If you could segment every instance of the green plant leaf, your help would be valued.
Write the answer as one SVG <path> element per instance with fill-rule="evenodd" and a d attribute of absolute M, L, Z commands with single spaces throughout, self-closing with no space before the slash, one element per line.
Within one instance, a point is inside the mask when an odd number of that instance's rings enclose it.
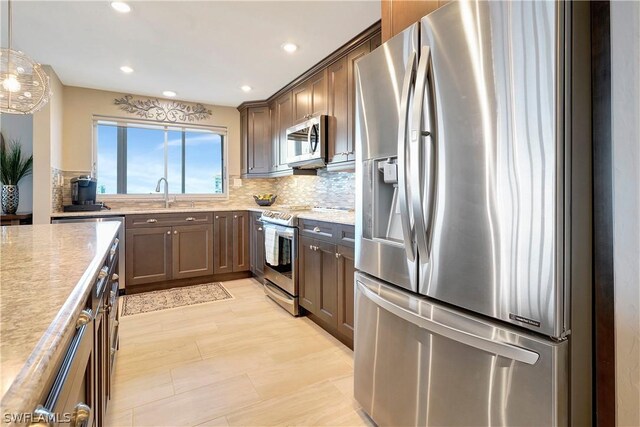
<path fill-rule="evenodd" d="M 11 140 L 7 145 L 4 135 L 0 134 L 0 182 L 4 185 L 17 185 L 22 178 L 31 174 L 33 167 L 33 155 L 25 158 L 22 153 L 22 147 L 19 140 Z"/>

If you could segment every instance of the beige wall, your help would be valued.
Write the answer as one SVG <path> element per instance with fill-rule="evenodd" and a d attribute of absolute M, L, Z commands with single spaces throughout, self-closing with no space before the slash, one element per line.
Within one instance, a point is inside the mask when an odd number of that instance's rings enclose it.
<path fill-rule="evenodd" d="M 640 2 L 611 2 L 612 112 L 614 243 L 614 300 L 616 360 L 616 421 L 619 426 L 640 426 L 640 420 L 640 246 L 640 52 Z"/>
<path fill-rule="evenodd" d="M 92 150 L 92 120 L 94 115 L 100 115 L 135 119 L 137 116 L 122 111 L 114 103 L 114 99 L 124 96 L 120 93 L 68 86 L 64 90 L 64 141 L 62 153 L 62 165 L 61 169 L 69 171 L 91 171 L 93 155 Z M 211 118 L 197 122 L 196 124 L 221 126 L 226 127 L 228 132 L 228 171 L 230 176 L 240 175 L 240 122 L 239 113 L 236 108 L 206 105 L 212 112 Z"/>
<path fill-rule="evenodd" d="M 45 71 L 49 74 L 52 95 L 48 104 L 33 115 L 33 154 L 34 158 L 33 173 L 33 220 L 35 224 L 42 224 L 50 222 L 52 191 L 51 167 L 59 167 L 61 156 L 61 150 L 63 138 L 63 120 L 64 88 L 55 72 L 50 67 L 44 66 Z"/>

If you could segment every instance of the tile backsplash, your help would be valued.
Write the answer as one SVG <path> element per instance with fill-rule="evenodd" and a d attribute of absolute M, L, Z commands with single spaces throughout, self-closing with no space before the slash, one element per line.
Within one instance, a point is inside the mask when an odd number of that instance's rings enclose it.
<path fill-rule="evenodd" d="M 239 205 L 254 205 L 253 194 L 270 193 L 279 195 L 275 205 L 302 205 L 345 208 L 354 209 L 355 205 L 355 174 L 350 172 L 327 172 L 320 169 L 317 176 L 292 176 L 262 179 L 263 178 L 242 179 L 242 185 L 237 187 L 233 185 L 237 177 L 230 177 L 229 194 L 228 200 L 201 199 L 187 200 L 181 200 L 171 204 L 175 207 L 198 207 Z M 52 203 L 53 212 L 61 212 L 63 205 L 71 204 L 70 179 L 76 176 L 89 174 L 87 171 L 62 171 L 52 167 Z M 163 206 L 164 201 L 154 200 L 132 199 L 108 199 L 104 202 L 112 208 L 158 208 Z M 62 187 L 57 186 L 58 180 L 58 175 L 62 175 L 63 183 Z"/>

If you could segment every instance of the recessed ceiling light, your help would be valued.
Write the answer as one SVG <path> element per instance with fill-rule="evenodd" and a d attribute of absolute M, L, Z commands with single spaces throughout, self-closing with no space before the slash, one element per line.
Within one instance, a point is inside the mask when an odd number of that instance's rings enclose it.
<path fill-rule="evenodd" d="M 115 10 L 121 13 L 127 13 L 131 11 L 131 8 L 127 3 L 119 1 L 115 1 L 111 2 L 111 7 Z"/>
<path fill-rule="evenodd" d="M 167 90 L 168 91 L 163 91 L 162 94 L 167 97 L 175 97 L 177 95 L 176 92 Z"/>
<path fill-rule="evenodd" d="M 247 85 L 243 85 L 242 87 L 241 85 L 241 90 L 245 92 L 248 92 L 252 90 L 252 88 L 251 87 Z"/>
<path fill-rule="evenodd" d="M 289 53 L 291 53 L 295 52 L 298 48 L 298 47 L 296 44 L 292 43 L 285 43 L 281 46 L 282 48 L 282 49 Z"/>
<path fill-rule="evenodd" d="M 130 67 L 125 65 L 126 66 L 121 66 L 120 69 L 123 72 L 128 74 L 133 72 L 134 71 L 133 68 Z"/>

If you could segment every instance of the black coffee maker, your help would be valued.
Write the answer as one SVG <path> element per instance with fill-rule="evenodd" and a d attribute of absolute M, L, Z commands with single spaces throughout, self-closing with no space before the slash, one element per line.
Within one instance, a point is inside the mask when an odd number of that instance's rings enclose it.
<path fill-rule="evenodd" d="M 96 203 L 97 181 L 96 179 L 90 176 L 80 176 L 70 179 L 72 205 L 64 205 L 64 211 L 97 211 L 102 209 L 103 205 Z"/>

